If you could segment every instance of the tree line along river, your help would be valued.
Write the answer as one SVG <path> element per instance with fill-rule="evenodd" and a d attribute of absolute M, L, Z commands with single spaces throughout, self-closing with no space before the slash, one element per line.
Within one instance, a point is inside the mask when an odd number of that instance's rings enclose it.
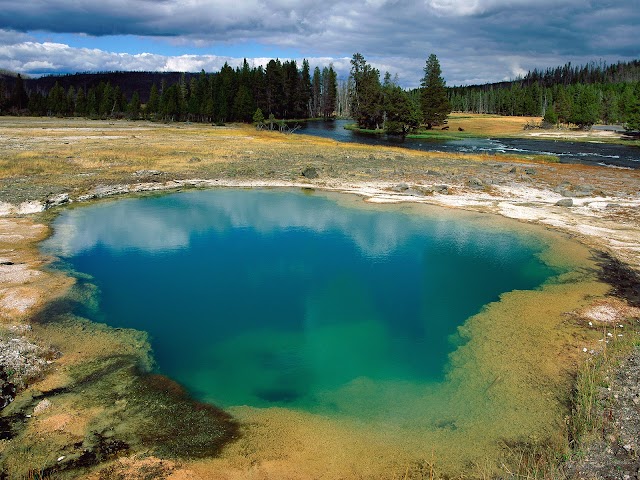
<path fill-rule="evenodd" d="M 575 163 L 640 169 L 640 147 L 603 143 L 529 139 L 525 138 L 465 138 L 453 140 L 409 139 L 403 139 L 381 135 L 364 134 L 343 128 L 354 121 L 348 120 L 337 120 L 330 122 L 320 120 L 303 123 L 297 133 L 318 136 L 344 142 L 353 142 L 373 145 L 396 146 L 419 150 L 464 153 L 478 153 L 499 154 L 503 153 L 527 155 L 556 155 L 561 163 Z"/>

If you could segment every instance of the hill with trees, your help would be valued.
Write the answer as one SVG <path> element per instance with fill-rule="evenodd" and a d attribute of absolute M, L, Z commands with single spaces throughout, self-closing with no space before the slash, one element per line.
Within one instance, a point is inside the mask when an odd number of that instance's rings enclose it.
<path fill-rule="evenodd" d="M 20 76 L 0 75 L 0 113 L 65 116 L 83 116 L 99 118 L 116 117 L 144 118 L 180 121 L 224 122 L 231 121 L 250 122 L 257 109 L 277 118 L 328 118 L 342 111 L 338 93 L 337 76 L 332 66 L 310 70 L 309 64 L 305 59 L 300 69 L 294 60 L 282 62 L 276 59 L 269 62 L 266 67 L 250 67 L 245 59 L 242 67 L 232 68 L 226 63 L 220 71 L 212 73 L 110 72 L 92 74 L 88 73 L 25 79 Z"/>
<path fill-rule="evenodd" d="M 551 68 L 543 71 L 533 70 L 523 77 L 513 81 L 469 86 L 453 87 L 448 90 L 449 100 L 454 111 L 472 113 L 484 113 L 517 116 L 543 116 L 548 123 L 574 124 L 583 127 L 589 127 L 595 123 L 635 125 L 640 94 L 640 60 L 629 62 L 620 62 L 613 65 L 591 63 L 583 66 L 573 66 L 569 63 L 561 67 Z"/>

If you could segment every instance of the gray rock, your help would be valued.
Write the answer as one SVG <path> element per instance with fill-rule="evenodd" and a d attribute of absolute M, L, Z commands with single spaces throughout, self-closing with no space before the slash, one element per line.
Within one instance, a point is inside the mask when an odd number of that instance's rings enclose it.
<path fill-rule="evenodd" d="M 434 187 L 416 186 L 415 189 L 420 196 L 430 196 L 434 194 Z"/>
<path fill-rule="evenodd" d="M 440 194 L 448 195 L 450 193 L 449 191 L 449 187 L 446 185 L 435 185 L 434 187 L 434 191 Z"/>
<path fill-rule="evenodd" d="M 409 188 L 408 184 L 404 183 L 400 183 L 390 188 L 394 191 L 399 192 L 404 192 L 408 190 Z"/>
<path fill-rule="evenodd" d="M 559 199 L 555 204 L 556 206 L 567 207 L 572 207 L 573 205 L 573 200 L 570 198 Z"/>
<path fill-rule="evenodd" d="M 554 191 L 557 193 L 561 194 L 562 196 L 569 197 L 574 196 L 572 195 L 572 191 L 573 185 L 569 182 L 565 181 L 555 187 Z"/>
<path fill-rule="evenodd" d="M 471 188 L 477 189 L 481 189 L 485 187 L 483 183 L 480 179 L 476 178 L 471 178 L 467 181 L 467 185 Z"/>
<path fill-rule="evenodd" d="M 594 195 L 595 191 L 594 187 L 590 185 L 574 185 L 569 182 L 563 182 L 555 188 L 555 191 L 563 196 L 568 197 L 585 197 Z"/>
<path fill-rule="evenodd" d="M 575 197 L 585 197 L 593 195 L 594 191 L 594 187 L 593 187 L 589 185 L 579 185 L 574 188 L 574 192 L 573 192 Z"/>
<path fill-rule="evenodd" d="M 525 168 L 525 170 L 524 170 L 527 175 L 535 175 L 537 173 L 535 169 L 533 168 Z"/>
<path fill-rule="evenodd" d="M 318 173 L 315 167 L 306 167 L 300 174 L 306 178 L 313 179 L 318 178 Z"/>
<path fill-rule="evenodd" d="M 45 202 L 45 209 L 47 209 L 66 204 L 70 202 L 69 195 L 68 193 L 61 193 L 63 194 L 53 195 L 47 198 Z"/>
<path fill-rule="evenodd" d="M 89 193 L 78 197 L 79 201 L 92 200 L 90 199 L 103 198 L 120 194 L 129 193 L 130 189 L 128 185 L 98 185 Z"/>
<path fill-rule="evenodd" d="M 143 169 L 145 170 L 140 170 L 136 171 L 133 175 L 135 176 L 142 177 L 157 176 L 162 174 L 163 172 L 156 170 L 149 170 Z"/>
<path fill-rule="evenodd" d="M 46 399 L 43 399 L 36 405 L 33 411 L 33 416 L 37 416 L 41 414 L 50 408 L 51 408 L 52 404 L 50 400 Z"/>
<path fill-rule="evenodd" d="M 18 388 L 22 388 L 30 379 L 38 377 L 48 366 L 45 357 L 53 354 L 51 350 L 46 350 L 39 346 L 30 342 L 23 337 L 19 337 L 12 335 L 7 335 L 0 339 L 0 364 L 12 383 Z"/>

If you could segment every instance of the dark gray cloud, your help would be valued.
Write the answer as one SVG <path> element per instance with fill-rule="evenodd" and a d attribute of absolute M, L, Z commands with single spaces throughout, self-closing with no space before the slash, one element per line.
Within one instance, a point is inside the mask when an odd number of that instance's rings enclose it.
<path fill-rule="evenodd" d="M 342 0 L 241 0 L 234 2 L 215 0 L 33 0 L 27 2 L 0 0 L 0 24 L 5 30 L 0 32 L 0 67 L 34 72 L 37 65 L 51 65 L 47 71 L 82 70 L 84 65 L 106 68 L 106 64 L 123 68 L 166 68 L 169 63 L 216 65 L 215 56 L 166 58 L 159 55 L 124 55 L 104 49 L 96 51 L 10 40 L 22 32 L 43 31 L 63 33 L 78 33 L 96 36 L 120 34 L 166 38 L 175 43 L 209 47 L 211 52 L 223 41 L 249 45 L 257 42 L 272 49 L 293 48 L 304 56 L 332 60 L 342 68 L 341 75 L 348 73 L 348 58 L 357 50 L 379 69 L 397 73 L 405 86 L 418 86 L 426 56 L 435 52 L 441 60 L 444 74 L 449 84 L 497 81 L 516 76 L 530 69 L 574 62 L 631 60 L 640 57 L 640 0 L 617 1 L 557 0 L 367 0 L 361 3 Z"/>

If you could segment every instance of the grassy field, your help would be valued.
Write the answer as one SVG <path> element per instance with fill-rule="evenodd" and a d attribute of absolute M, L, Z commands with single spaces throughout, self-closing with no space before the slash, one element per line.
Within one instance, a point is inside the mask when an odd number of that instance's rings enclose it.
<path fill-rule="evenodd" d="M 523 135 L 525 124 L 539 123 L 542 119 L 538 117 L 510 117 L 494 115 L 466 114 L 459 114 L 453 113 L 448 118 L 448 122 L 446 126 L 436 127 L 432 130 L 428 131 L 420 131 L 415 138 L 436 137 L 440 135 L 456 137 L 474 136 L 487 137 L 495 137 L 516 136 Z M 442 129 L 449 126 L 448 130 Z"/>
<path fill-rule="evenodd" d="M 490 161 L 523 163 L 550 160 L 543 157 L 480 154 L 476 155 L 412 151 L 400 148 L 338 143 L 332 140 L 309 136 L 289 135 L 263 130 L 259 131 L 248 125 L 233 125 L 221 127 L 199 124 L 161 123 L 120 121 L 112 122 L 75 119 L 0 117 L 0 144 L 3 153 L 0 159 L 0 201 L 16 203 L 41 199 L 53 194 L 65 192 L 73 196 L 82 194 L 97 184 L 126 184 L 147 181 L 157 182 L 172 179 L 210 178 L 229 179 L 258 179 L 278 181 L 302 181 L 301 171 L 311 165 L 319 170 L 323 181 L 345 180 L 374 181 L 433 181 L 435 176 L 441 176 L 440 182 L 452 181 L 472 168 L 479 177 L 490 174 L 484 171 Z M 485 119 L 476 131 L 490 131 L 497 128 L 496 119 Z M 467 125 L 474 119 L 452 120 Z M 508 119 L 512 129 L 516 130 L 516 123 Z"/>
<path fill-rule="evenodd" d="M 447 125 L 434 128 L 430 130 L 419 130 L 418 132 L 408 135 L 409 138 L 427 138 L 443 140 L 473 137 L 500 137 L 521 135 L 524 131 L 524 125 L 528 123 L 539 123 L 542 118 L 534 117 L 510 117 L 494 115 L 464 114 L 454 114 L 449 115 Z M 363 133 L 374 134 L 384 134 L 383 129 L 377 130 L 358 129 L 354 124 L 347 127 Z"/>

